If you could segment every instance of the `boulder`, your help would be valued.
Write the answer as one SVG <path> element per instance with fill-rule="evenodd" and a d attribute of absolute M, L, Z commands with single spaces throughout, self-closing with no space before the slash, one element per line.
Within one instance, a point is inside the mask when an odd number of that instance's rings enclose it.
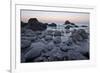
<path fill-rule="evenodd" d="M 64 24 L 70 24 L 70 21 L 68 20 L 66 20 Z"/>
<path fill-rule="evenodd" d="M 69 29 L 73 26 L 68 25 L 64 28 L 67 29 Z"/>
<path fill-rule="evenodd" d="M 56 27 L 58 25 L 54 23 L 50 23 L 52 24 L 48 24 L 48 26 L 52 27 Z"/>
<path fill-rule="evenodd" d="M 53 42 L 50 42 L 45 44 L 46 46 L 45 50 L 44 48 L 42 52 L 45 53 L 52 51 L 52 50 L 55 46 Z"/>
<path fill-rule="evenodd" d="M 89 26 L 83 25 L 80 27 L 87 27 Z"/>
<path fill-rule="evenodd" d="M 61 32 L 59 31 L 54 31 L 54 36 L 61 36 Z"/>
<path fill-rule="evenodd" d="M 24 49 L 30 46 L 31 45 L 31 41 L 29 40 L 23 40 L 22 38 L 21 43 L 21 49 Z"/>
<path fill-rule="evenodd" d="M 25 28 L 23 27 L 27 26 L 27 23 L 24 23 L 22 20 L 21 22 L 21 28 Z"/>
<path fill-rule="evenodd" d="M 88 39 L 88 33 L 85 33 L 87 32 L 83 29 L 81 29 L 73 31 L 71 36 L 70 36 L 75 43 L 78 43 L 80 41 L 85 41 L 83 40 Z"/>
<path fill-rule="evenodd" d="M 44 44 L 40 42 L 35 42 L 37 43 L 32 43 L 30 48 L 32 49 L 28 51 L 25 55 L 26 62 L 32 62 L 33 60 L 41 55 L 41 52 L 44 48 L 45 50 L 45 45 Z"/>
<path fill-rule="evenodd" d="M 68 61 L 69 60 L 86 60 L 87 58 L 80 53 L 74 50 L 71 50 L 67 52 Z"/>
<path fill-rule="evenodd" d="M 47 35 L 44 37 L 45 41 L 49 42 L 52 41 L 53 37 L 49 35 Z"/>
<path fill-rule="evenodd" d="M 61 37 L 60 36 L 56 36 L 56 38 L 55 36 L 53 40 L 54 44 L 60 44 L 61 42 Z"/>
<path fill-rule="evenodd" d="M 37 20 L 37 18 L 30 18 L 28 22 L 28 28 L 32 29 L 34 31 L 41 31 L 46 30 L 47 26 L 47 25 L 42 23 Z"/>
<path fill-rule="evenodd" d="M 48 30 L 46 31 L 42 34 L 49 35 L 53 36 L 53 31 L 52 30 Z"/>

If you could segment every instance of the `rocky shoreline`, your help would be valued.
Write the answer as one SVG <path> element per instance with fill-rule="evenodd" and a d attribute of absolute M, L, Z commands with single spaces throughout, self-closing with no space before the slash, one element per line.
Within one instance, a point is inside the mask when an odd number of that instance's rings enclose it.
<path fill-rule="evenodd" d="M 90 56 L 89 58 L 89 33 L 88 33 L 83 29 L 78 29 L 68 32 L 67 31 L 70 27 L 66 28 L 68 27 L 64 28 L 67 29 L 66 31 L 67 32 L 64 32 L 56 30 L 54 31 L 50 30 L 46 30 L 47 28 L 48 23 L 43 23 L 39 22 L 36 18 L 30 18 L 28 22 L 29 23 L 25 23 L 21 22 L 21 63 L 36 62 L 44 62 L 48 61 L 46 62 L 57 61 L 64 61 L 81 60 L 89 60 Z M 56 27 L 56 24 L 54 23 L 51 25 L 48 26 L 52 26 Z M 73 25 L 76 27 L 77 26 L 73 23 L 70 24 Z M 67 22 L 66 20 L 66 26 L 68 22 L 68 24 L 69 24 L 68 20 Z M 65 34 L 67 35 L 64 35 Z M 68 35 L 70 36 L 67 36 Z"/>

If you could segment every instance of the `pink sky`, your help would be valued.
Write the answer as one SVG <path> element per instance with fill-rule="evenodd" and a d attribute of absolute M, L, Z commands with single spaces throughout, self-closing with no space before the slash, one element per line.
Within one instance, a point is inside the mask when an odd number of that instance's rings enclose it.
<path fill-rule="evenodd" d="M 64 24 L 65 21 L 68 20 L 71 22 L 81 24 L 89 24 L 89 13 L 81 13 L 77 12 L 79 13 L 73 12 L 57 12 L 43 11 L 39 11 L 25 10 L 21 10 L 21 21 L 25 22 L 29 22 L 27 21 L 31 18 L 37 18 L 40 22 L 47 23 L 53 23 L 53 22 L 57 24 Z"/>

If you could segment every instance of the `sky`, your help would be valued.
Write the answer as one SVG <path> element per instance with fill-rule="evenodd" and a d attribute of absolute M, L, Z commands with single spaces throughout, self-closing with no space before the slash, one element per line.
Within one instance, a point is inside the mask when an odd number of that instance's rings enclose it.
<path fill-rule="evenodd" d="M 68 11 L 64 12 L 60 12 L 48 11 L 41 11 L 27 10 L 21 10 L 21 21 L 25 22 L 29 22 L 27 21 L 31 18 L 37 18 L 40 22 L 47 23 L 53 23 L 60 24 L 64 24 L 65 21 L 68 20 L 73 23 L 80 24 L 89 24 L 89 13 L 74 12 L 66 12 Z"/>

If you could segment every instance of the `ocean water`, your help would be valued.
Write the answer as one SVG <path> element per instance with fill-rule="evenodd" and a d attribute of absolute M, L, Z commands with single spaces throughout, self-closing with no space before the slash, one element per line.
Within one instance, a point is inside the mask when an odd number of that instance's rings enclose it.
<path fill-rule="evenodd" d="M 78 28 L 76 27 L 71 28 L 68 30 L 73 31 L 75 29 L 83 29 L 87 32 L 89 33 L 89 26 L 90 25 L 86 24 L 76 24 L 79 26 Z M 48 26 L 47 29 L 48 30 L 56 30 L 61 31 L 65 31 L 66 29 L 65 30 L 66 25 L 61 24 L 57 24 L 57 27 L 52 27 Z M 88 26 L 88 27 L 82 27 L 80 26 L 84 25 Z"/>

